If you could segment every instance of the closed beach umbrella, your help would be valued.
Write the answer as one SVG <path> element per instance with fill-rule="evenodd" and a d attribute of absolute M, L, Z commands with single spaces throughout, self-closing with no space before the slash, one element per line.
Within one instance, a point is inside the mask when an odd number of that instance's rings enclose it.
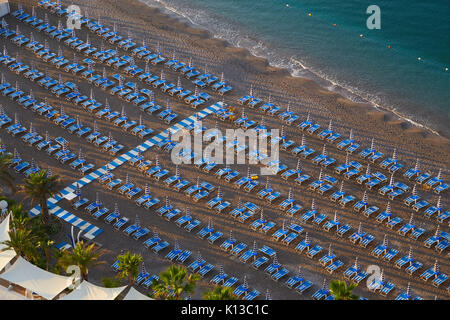
<path fill-rule="evenodd" d="M 97 122 L 98 121 L 94 120 L 94 125 L 93 126 L 94 128 L 93 129 L 94 133 L 97 133 L 98 131 L 98 127 Z"/>
<path fill-rule="evenodd" d="M 416 160 L 416 161 L 414 169 L 415 172 L 418 173 L 420 172 L 420 161 L 418 157 Z"/>
<path fill-rule="evenodd" d="M 153 229 L 153 238 L 158 238 L 158 234 L 157 229 L 155 226 Z"/>
<path fill-rule="evenodd" d="M 394 183 L 394 175 L 392 174 L 390 179 L 389 186 L 393 187 Z"/>
<path fill-rule="evenodd" d="M 250 178 L 250 167 L 248 167 L 247 172 L 247 178 Z"/>
<path fill-rule="evenodd" d="M 310 245 L 310 241 L 309 234 L 307 231 L 305 235 L 305 240 L 304 240 L 306 245 L 309 246 Z"/>
<path fill-rule="evenodd" d="M 242 202 L 241 197 L 239 197 L 238 208 L 241 209 L 242 207 Z"/>
<path fill-rule="evenodd" d="M 385 283 L 385 278 L 384 269 L 381 270 L 380 281 L 382 285 Z"/>
<path fill-rule="evenodd" d="M 113 140 L 113 137 L 111 132 L 109 132 L 108 137 L 108 141 L 110 144 Z"/>
<path fill-rule="evenodd" d="M 125 107 L 126 106 L 122 105 L 121 113 L 121 117 L 125 117 L 126 115 Z"/>
<path fill-rule="evenodd" d="M 338 190 L 342 193 L 344 193 L 344 181 L 341 182 L 340 190 Z"/>
<path fill-rule="evenodd" d="M 185 213 L 186 217 L 190 218 L 191 216 L 190 208 L 188 207 L 186 207 L 186 215 Z"/>
<path fill-rule="evenodd" d="M 281 130 L 281 137 L 283 140 L 283 142 L 286 138 L 285 129 L 284 125 L 282 125 Z"/>
<path fill-rule="evenodd" d="M 261 209 L 260 218 L 260 220 L 263 224 L 265 222 L 264 215 L 264 211 L 265 210 Z"/>
<path fill-rule="evenodd" d="M 369 176 L 370 174 L 371 176 L 370 164 L 368 164 L 366 169 L 366 173 L 365 174 Z"/>
<path fill-rule="evenodd" d="M 332 246 L 333 245 L 329 244 L 328 256 L 332 256 Z"/>
<path fill-rule="evenodd" d="M 436 227 L 436 230 L 434 236 L 436 237 L 440 237 L 440 228 L 438 224 Z"/>
<path fill-rule="evenodd" d="M 385 234 L 383 241 L 383 242 L 382 246 L 386 248 L 388 247 L 388 241 L 387 234 Z"/>
<path fill-rule="evenodd" d="M 293 192 L 291 187 L 289 190 L 288 196 L 288 200 L 293 200 Z"/>
<path fill-rule="evenodd" d="M 298 159 L 296 169 L 297 173 L 301 173 L 302 172 L 302 168 L 300 159 Z"/>
<path fill-rule="evenodd" d="M 208 228 L 209 230 L 213 230 L 213 222 L 211 217 L 210 216 L 208 224 Z"/>
<path fill-rule="evenodd" d="M 439 260 L 435 259 L 435 264 L 434 262 L 433 270 L 436 276 L 437 275 L 439 274 L 439 268 L 438 261 Z"/>
<path fill-rule="evenodd" d="M 19 25 L 17 25 L 16 28 L 16 35 L 20 35 Z"/>
<path fill-rule="evenodd" d="M 309 122 L 311 121 L 311 117 L 309 112 L 308 112 L 306 121 Z"/>
<path fill-rule="evenodd" d="M 441 170 L 440 168 L 437 176 L 437 180 L 440 182 L 442 182 L 442 167 Z"/>
<path fill-rule="evenodd" d="M 47 175 L 46 173 L 47 177 L 51 177 L 53 174 L 52 175 L 52 171 L 51 167 L 48 167 L 47 171 Z"/>
<path fill-rule="evenodd" d="M 20 123 L 19 122 L 17 113 L 15 113 L 14 122 L 16 124 Z"/>
<path fill-rule="evenodd" d="M 321 168 L 318 180 L 321 182 L 323 181 L 323 169 Z"/>
<path fill-rule="evenodd" d="M 202 256 L 199 250 L 197 252 L 197 261 L 200 261 L 198 262 L 202 261 Z"/>
<path fill-rule="evenodd" d="M 406 294 L 408 298 L 408 299 L 412 296 L 410 295 L 411 291 L 410 282 L 408 282 L 408 285 L 406 290 Z"/>
<path fill-rule="evenodd" d="M 333 131 L 333 126 L 331 118 L 329 124 L 328 129 L 329 131 Z"/>
<path fill-rule="evenodd" d="M 142 126 L 143 124 L 143 119 L 141 114 L 139 117 L 139 126 Z"/>
<path fill-rule="evenodd" d="M 145 189 L 144 193 L 145 195 L 149 195 L 150 193 L 150 189 L 148 183 L 145 184 L 145 188 L 144 191 Z"/>
<path fill-rule="evenodd" d="M 365 206 L 366 208 L 368 204 L 368 196 L 367 191 L 364 191 L 363 199 L 362 200 Z"/>
<path fill-rule="evenodd" d="M 413 260 L 413 249 L 411 245 L 408 253 L 408 260 L 411 264 Z"/>
<path fill-rule="evenodd" d="M 412 190 L 412 194 L 413 196 L 417 196 L 418 192 L 417 194 L 417 188 L 416 190 L 417 184 L 414 184 L 414 186 Z"/>
<path fill-rule="evenodd" d="M 78 64 L 78 58 L 74 52 L 74 56 L 73 61 L 75 64 Z"/>
<path fill-rule="evenodd" d="M 360 235 L 362 235 L 363 229 L 362 228 L 362 224 L 360 221 L 357 233 Z"/>
<path fill-rule="evenodd" d="M 387 204 L 387 206 L 385 211 L 388 217 L 392 216 L 391 215 L 391 205 L 389 201 Z"/>
<path fill-rule="evenodd" d="M 243 282 L 243 287 L 246 292 L 248 290 L 248 286 L 247 277 L 245 274 Z"/>
<path fill-rule="evenodd" d="M 286 226 L 285 223 L 286 225 L 286 220 L 284 219 L 283 218 L 282 229 L 284 233 L 286 230 Z"/>
<path fill-rule="evenodd" d="M 373 152 L 375 151 L 375 139 L 373 138 L 372 137 L 370 150 Z"/>
<path fill-rule="evenodd" d="M 326 146 L 324 143 L 323 148 L 322 155 L 326 157 L 327 157 L 327 153 Z"/>
<path fill-rule="evenodd" d="M 137 227 L 140 227 L 141 225 L 141 220 L 140 222 L 139 217 L 140 216 L 136 215 L 136 219 L 134 223 Z"/>
<path fill-rule="evenodd" d="M 414 213 L 412 212 L 410 218 L 409 223 L 412 227 L 414 224 Z"/>
<path fill-rule="evenodd" d="M 165 199 L 165 205 L 167 208 L 170 207 L 170 200 L 168 196 L 166 196 Z"/>
<path fill-rule="evenodd" d="M 180 172 L 179 165 L 176 165 L 175 176 L 177 179 L 180 178 Z"/>
<path fill-rule="evenodd" d="M 126 177 L 125 184 L 128 184 L 130 182 L 129 175 L 127 172 Z"/>
<path fill-rule="evenodd" d="M 229 235 L 229 239 L 232 243 L 234 241 L 233 232 L 231 229 Z"/>
<path fill-rule="evenodd" d="M 354 268 L 358 270 L 359 270 L 360 266 L 359 267 L 358 257 L 355 257 Z"/>
<path fill-rule="evenodd" d="M 299 265 L 297 271 L 297 277 L 300 277 L 298 278 L 303 279 L 303 276 L 302 269 L 301 265 Z"/>
<path fill-rule="evenodd" d="M 32 133 L 34 132 L 34 130 L 32 122 L 30 122 L 30 125 L 29 132 Z"/>
<path fill-rule="evenodd" d="M 311 207 L 311 211 L 316 211 L 317 210 L 315 200 L 313 197 Z"/>
<path fill-rule="evenodd" d="M 269 178 L 267 175 L 266 180 L 265 189 L 270 189 L 270 183 Z"/>
<path fill-rule="evenodd" d="M 349 153 L 346 153 L 345 165 L 349 165 Z"/>
<path fill-rule="evenodd" d="M 273 265 L 275 266 L 279 266 L 279 263 L 277 258 L 277 254 L 275 252 L 273 259 Z"/>
<path fill-rule="evenodd" d="M 439 212 L 442 210 L 441 197 L 442 196 L 439 196 L 437 201 L 437 205 L 436 206 Z"/>
<path fill-rule="evenodd" d="M 96 201 L 95 201 L 98 206 L 101 205 L 101 202 L 99 198 L 99 194 L 100 193 L 96 192 Z M 118 211 L 117 202 L 115 205 L 115 212 L 116 210 L 118 214 Z"/>
<path fill-rule="evenodd" d="M 337 211 L 336 210 L 334 216 L 333 220 L 336 225 L 339 224 L 339 220 Z"/>
<path fill-rule="evenodd" d="M 146 274 L 147 272 L 146 270 L 144 260 L 141 265 L 140 272 L 142 275 Z"/>
<path fill-rule="evenodd" d="M 393 151 L 392 160 L 395 162 L 397 162 L 397 150 L 395 147 Z"/>
<path fill-rule="evenodd" d="M 222 199 L 222 195 L 223 197 L 220 185 L 218 188 L 217 194 L 217 198 Z"/>

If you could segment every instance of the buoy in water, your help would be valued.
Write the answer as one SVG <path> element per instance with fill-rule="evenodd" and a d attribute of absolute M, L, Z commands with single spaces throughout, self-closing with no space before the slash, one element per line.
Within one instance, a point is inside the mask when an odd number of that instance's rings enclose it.
<path fill-rule="evenodd" d="M 391 45 L 388 45 L 388 48 L 391 49 Z"/>
<path fill-rule="evenodd" d="M 287 7 L 289 7 L 289 4 L 284 5 Z"/>
<path fill-rule="evenodd" d="M 445 71 L 448 71 L 448 68 L 446 66 Z"/>
<path fill-rule="evenodd" d="M 313 15 L 310 13 L 307 15 L 311 17 Z"/>
<path fill-rule="evenodd" d="M 418 57 L 418 60 L 421 61 L 421 57 Z"/>
<path fill-rule="evenodd" d="M 360 34 L 360 38 L 363 38 L 363 34 Z"/>
<path fill-rule="evenodd" d="M 333 24 L 334 27 L 338 27 L 337 26 L 336 22 L 335 24 Z"/>

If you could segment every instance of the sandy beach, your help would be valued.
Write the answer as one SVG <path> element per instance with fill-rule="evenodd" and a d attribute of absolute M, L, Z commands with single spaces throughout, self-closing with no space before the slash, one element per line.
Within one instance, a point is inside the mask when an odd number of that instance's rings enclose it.
<path fill-rule="evenodd" d="M 307 184 L 299 187 L 291 179 L 288 184 L 278 175 L 269 177 L 272 187 L 282 193 L 282 199 L 286 198 L 291 186 L 297 202 L 308 208 L 314 198 L 318 209 L 332 219 L 336 209 L 342 222 L 353 226 L 352 233 L 361 221 L 364 230 L 377 238 L 366 248 L 351 244 L 346 237 L 341 238 L 310 222 L 302 225 L 313 243 L 322 246 L 325 253 L 331 243 L 334 252 L 345 266 L 331 275 L 319 264 L 317 256 L 313 260 L 293 250 L 297 243 L 304 238 L 304 233 L 289 246 L 273 241 L 270 235 L 282 225 L 283 221 L 299 223 L 298 216 L 290 218 L 252 193 L 234 189 L 230 184 L 209 174 L 189 165 L 180 165 L 181 176 L 193 182 L 198 178 L 222 189 L 224 198 L 236 207 L 240 198 L 260 206 L 269 220 L 276 222 L 277 226 L 268 235 L 249 229 L 249 223 L 241 223 L 226 214 L 216 214 L 202 201 L 198 203 L 166 186 L 163 182 L 145 177 L 133 166 L 125 164 L 114 171 L 115 176 L 124 180 L 127 174 L 134 183 L 140 186 L 149 183 L 151 194 L 163 201 L 167 195 L 174 206 L 183 210 L 189 206 L 194 217 L 205 225 L 212 216 L 215 228 L 225 234 L 213 245 L 196 237 L 194 232 L 188 233 L 149 210 L 138 207 L 124 196 L 107 189 L 96 181 L 83 188 L 82 195 L 94 201 L 97 191 L 104 205 L 112 210 L 116 202 L 121 213 L 133 221 L 138 214 L 142 225 L 157 229 L 161 237 L 170 243 L 170 250 L 176 238 L 182 248 L 193 252 L 190 262 L 199 250 L 203 258 L 216 267 L 199 284 L 193 299 L 200 299 L 203 292 L 212 287 L 208 282 L 218 271 L 218 265 L 223 265 L 225 272 L 242 280 L 245 274 L 251 288 L 258 289 L 262 299 L 269 288 L 273 299 L 311 299 L 311 295 L 322 285 L 323 280 L 343 279 L 343 273 L 353 262 L 357 255 L 362 266 L 377 265 L 384 269 L 386 278 L 397 285 L 387 298 L 392 299 L 405 290 L 409 282 L 414 296 L 420 296 L 425 299 L 449 299 L 448 282 L 437 288 L 419 278 L 420 274 L 438 261 L 442 273 L 450 274 L 449 249 L 440 254 L 433 249 L 423 247 L 423 241 L 432 235 L 437 225 L 436 219 L 425 219 L 422 211 L 414 215 L 416 224 L 428 231 L 417 241 L 401 236 L 394 230 L 356 213 L 351 206 L 343 208 L 325 197 L 307 190 Z M 441 167 L 444 181 L 448 181 L 450 146 L 448 139 L 412 125 L 391 113 L 380 111 L 363 104 L 357 104 L 323 88 L 308 79 L 292 77 L 287 70 L 271 67 L 265 59 L 253 56 L 245 49 L 233 47 L 223 40 L 212 38 L 209 33 L 168 15 L 139 1 L 76 0 L 83 13 L 88 9 L 90 18 L 101 17 L 102 23 L 111 28 L 116 22 L 119 33 L 125 36 L 130 32 L 137 43 L 144 41 L 154 49 L 159 41 L 164 57 L 171 57 L 175 50 L 177 58 L 186 62 L 191 58 L 195 67 L 202 71 L 207 64 L 208 71 L 219 76 L 223 72 L 226 80 L 234 89 L 224 97 L 224 102 L 234 107 L 239 115 L 243 107 L 237 103 L 239 98 L 247 94 L 251 85 L 255 96 L 267 100 L 270 94 L 274 103 L 285 109 L 287 105 L 304 120 L 309 112 L 312 119 L 326 129 L 331 118 L 335 130 L 347 137 L 352 127 L 356 139 L 364 149 L 375 139 L 376 148 L 389 157 L 396 147 L 398 157 L 407 170 L 415 165 L 416 158 L 420 158 L 422 171 L 430 171 L 435 177 Z M 157 255 L 143 247 L 141 240 L 137 241 L 81 210 L 73 210 L 68 201 L 64 200 L 57 204 L 105 231 L 94 240 L 109 252 L 104 258 L 106 264 L 89 271 L 89 281 L 101 285 L 101 278 L 115 276 L 110 266 L 121 251 L 129 250 L 143 255 L 147 270 L 152 274 L 158 274 L 171 264 L 163 258 L 169 249 Z M 266 245 L 276 250 L 279 262 L 293 275 L 301 264 L 305 278 L 313 282 L 313 288 L 302 295 L 282 285 L 287 277 L 275 282 L 262 270 L 257 270 L 218 249 L 231 230 L 238 241 L 251 245 L 255 239 L 259 247 Z M 19 51 L 21 60 L 42 70 L 48 69 L 50 76 L 76 83 L 82 94 L 89 95 L 92 87 L 96 100 L 104 102 L 107 98 L 112 109 L 119 111 L 124 105 L 128 117 L 137 121 L 141 114 L 145 124 L 157 133 L 169 127 L 154 115 L 143 113 L 136 107 L 90 84 L 78 75 L 73 75 L 40 60 L 32 53 L 2 38 L 1 46 L 5 45 L 9 54 L 14 56 Z M 115 158 L 83 139 L 48 121 L 7 98 L 0 95 L 0 102 L 11 117 L 16 112 L 22 124 L 29 127 L 30 123 L 43 135 L 47 129 L 52 138 L 62 136 L 69 140 L 70 149 L 77 153 L 81 147 L 89 162 L 99 167 Z M 0 129 L 0 138 L 8 149 L 16 148 L 25 160 L 34 158 L 41 168 L 51 167 L 54 174 L 60 175 L 66 186 L 80 178 L 80 174 L 45 153 L 23 143 L 20 138 L 15 138 Z M 38 100 L 47 97 L 50 104 L 56 106 L 63 105 L 66 112 L 72 117 L 79 116 L 83 124 L 93 127 L 94 115 L 64 100 L 59 100 L 34 82 L 17 75 L 2 66 L 1 70 L 10 84 L 20 81 L 20 88 L 28 93 L 31 88 Z M 105 134 L 112 133 L 113 137 L 126 147 L 125 152 L 144 141 L 121 130 L 104 119 L 95 119 L 100 130 Z M 73 59 L 74 50 L 21 22 L 20 31 L 26 35 L 33 33 L 36 40 L 43 43 L 46 38 L 52 51 L 57 52 L 59 45 L 68 59 Z M 414 250 L 414 258 L 425 265 L 412 276 L 394 267 L 395 261 L 408 253 L 410 245 Z M 376 258 L 370 254 L 387 234 L 390 246 L 399 249 L 399 253 L 390 263 Z M 175 173 L 175 166 L 171 163 L 170 154 L 154 147 L 144 153 L 146 159 L 154 160 L 157 154 L 163 167 L 170 170 L 169 177 Z M 192 115 L 196 111 L 177 99 L 169 98 L 169 104 L 178 115 L 176 122 Z M 409 220 L 412 210 L 404 205 L 403 198 L 391 202 L 393 212 L 405 222 Z M 345 191 L 360 200 L 365 190 L 355 180 L 345 181 Z M 167 79 L 176 84 L 179 73 L 159 65 L 151 67 L 151 72 L 159 76 L 163 67 Z M 382 296 L 369 292 L 364 281 L 354 290 L 356 294 L 369 299 L 386 299 Z M 369 202 L 383 210 L 388 198 L 369 190 Z M 301 159 L 303 171 L 318 179 L 320 169 L 309 160 Z M 75 33 L 83 40 L 88 33 L 92 44 L 99 48 L 101 44 L 100 38 L 84 27 Z M 287 137 L 297 144 L 301 143 L 301 131 L 293 125 L 285 127 Z M 281 151 L 280 160 L 290 168 L 295 168 L 298 158 L 289 152 Z M 345 154 L 328 143 L 328 155 L 336 159 L 338 164 L 345 163 Z M 321 151 L 324 142 L 317 137 L 305 134 L 308 147 Z M 281 128 L 282 122 L 276 117 L 265 116 L 267 128 Z M 419 189 L 419 194 L 431 204 L 436 204 L 438 195 Z M 109 77 L 119 71 L 97 62 L 94 69 L 101 75 L 104 67 Z M 244 108 L 250 119 L 260 121 L 263 113 L 256 109 Z M 154 89 L 156 101 L 164 107 L 169 96 Z M 58 237 L 58 241 L 66 240 L 71 227 L 63 222 L 64 229 Z M 205 89 L 212 97 L 207 106 L 223 99 L 211 90 Z M 209 128 L 215 127 L 216 118 L 209 116 L 202 123 Z M 28 13 L 36 1 L 20 1 Z M 12 29 L 18 24 L 18 20 L 9 15 L 6 20 Z M 402 174 L 395 174 L 395 180 L 413 186 Z M 247 165 L 232 165 L 231 168 L 245 174 Z M 443 208 L 449 208 L 448 190 L 442 197 Z M 182 78 L 182 86 L 194 91 L 192 82 Z M 232 123 L 219 121 L 220 129 L 233 128 Z M 59 17 L 48 13 L 50 23 L 57 25 Z M 342 180 L 331 167 L 323 172 Z M 354 154 L 350 158 L 366 165 L 367 161 Z M 127 75 L 127 80 L 136 82 L 141 87 L 150 87 Z M 439 225 L 442 231 L 450 232 L 447 222 Z M 36 8 L 39 17 L 44 18 L 45 10 Z M 373 171 L 388 172 L 375 165 L 371 165 Z M 143 60 L 136 59 L 136 64 L 144 68 Z M 12 12 L 17 6 L 17 1 L 11 1 Z M 18 184 L 24 175 L 16 175 Z M 149 291 L 137 286 L 143 294 Z M 86 57 L 76 53 L 80 61 Z M 105 49 L 114 47 L 105 42 Z"/>

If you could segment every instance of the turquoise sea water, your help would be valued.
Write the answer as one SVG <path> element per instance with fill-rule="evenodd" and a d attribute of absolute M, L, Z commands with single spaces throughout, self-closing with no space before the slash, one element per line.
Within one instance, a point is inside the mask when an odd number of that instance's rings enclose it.
<path fill-rule="evenodd" d="M 150 4 L 158 4 L 173 12 L 180 14 L 195 24 L 209 30 L 216 36 L 226 39 L 235 45 L 250 49 L 254 54 L 268 58 L 271 64 L 288 68 L 294 75 L 310 77 L 326 88 L 339 92 L 356 101 L 367 100 L 374 104 L 394 111 L 406 118 L 450 137 L 450 1 L 436 0 L 413 3 L 405 0 L 387 1 L 341 0 L 257 0 L 141 0 Z M 369 30 L 366 26 L 367 6 L 377 4 L 381 11 L 381 30 Z"/>

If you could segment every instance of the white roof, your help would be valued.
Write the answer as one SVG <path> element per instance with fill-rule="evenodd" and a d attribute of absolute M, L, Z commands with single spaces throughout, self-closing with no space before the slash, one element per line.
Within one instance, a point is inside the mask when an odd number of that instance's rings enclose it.
<path fill-rule="evenodd" d="M 125 286 L 114 288 L 108 288 L 97 286 L 86 281 L 84 281 L 70 293 L 58 300 L 113 300 L 127 287 Z"/>
<path fill-rule="evenodd" d="M 0 286 L 0 300 L 30 300 L 30 299 L 19 293 L 12 290 L 8 290 L 8 289 L 2 286 Z"/>
<path fill-rule="evenodd" d="M 8 214 L 8 215 L 2 223 L 0 223 L 0 270 L 2 270 L 11 260 L 13 258 L 16 256 L 16 252 L 13 250 L 9 250 L 1 252 L 2 249 L 6 247 L 6 246 L 1 243 L 4 241 L 10 240 L 9 233 L 9 228 L 10 214 Z"/>
<path fill-rule="evenodd" d="M 14 264 L 10 267 L 2 274 L 0 274 L 0 278 L 4 279 L 10 282 L 21 286 L 27 289 L 35 292 L 41 296 L 49 300 L 52 299 L 60 293 L 67 287 L 72 284 L 73 277 L 68 277 L 55 274 L 52 273 L 35 266 L 21 257 L 19 257 Z"/>
<path fill-rule="evenodd" d="M 132 287 L 131 288 L 123 300 L 155 300 L 141 293 Z"/>

